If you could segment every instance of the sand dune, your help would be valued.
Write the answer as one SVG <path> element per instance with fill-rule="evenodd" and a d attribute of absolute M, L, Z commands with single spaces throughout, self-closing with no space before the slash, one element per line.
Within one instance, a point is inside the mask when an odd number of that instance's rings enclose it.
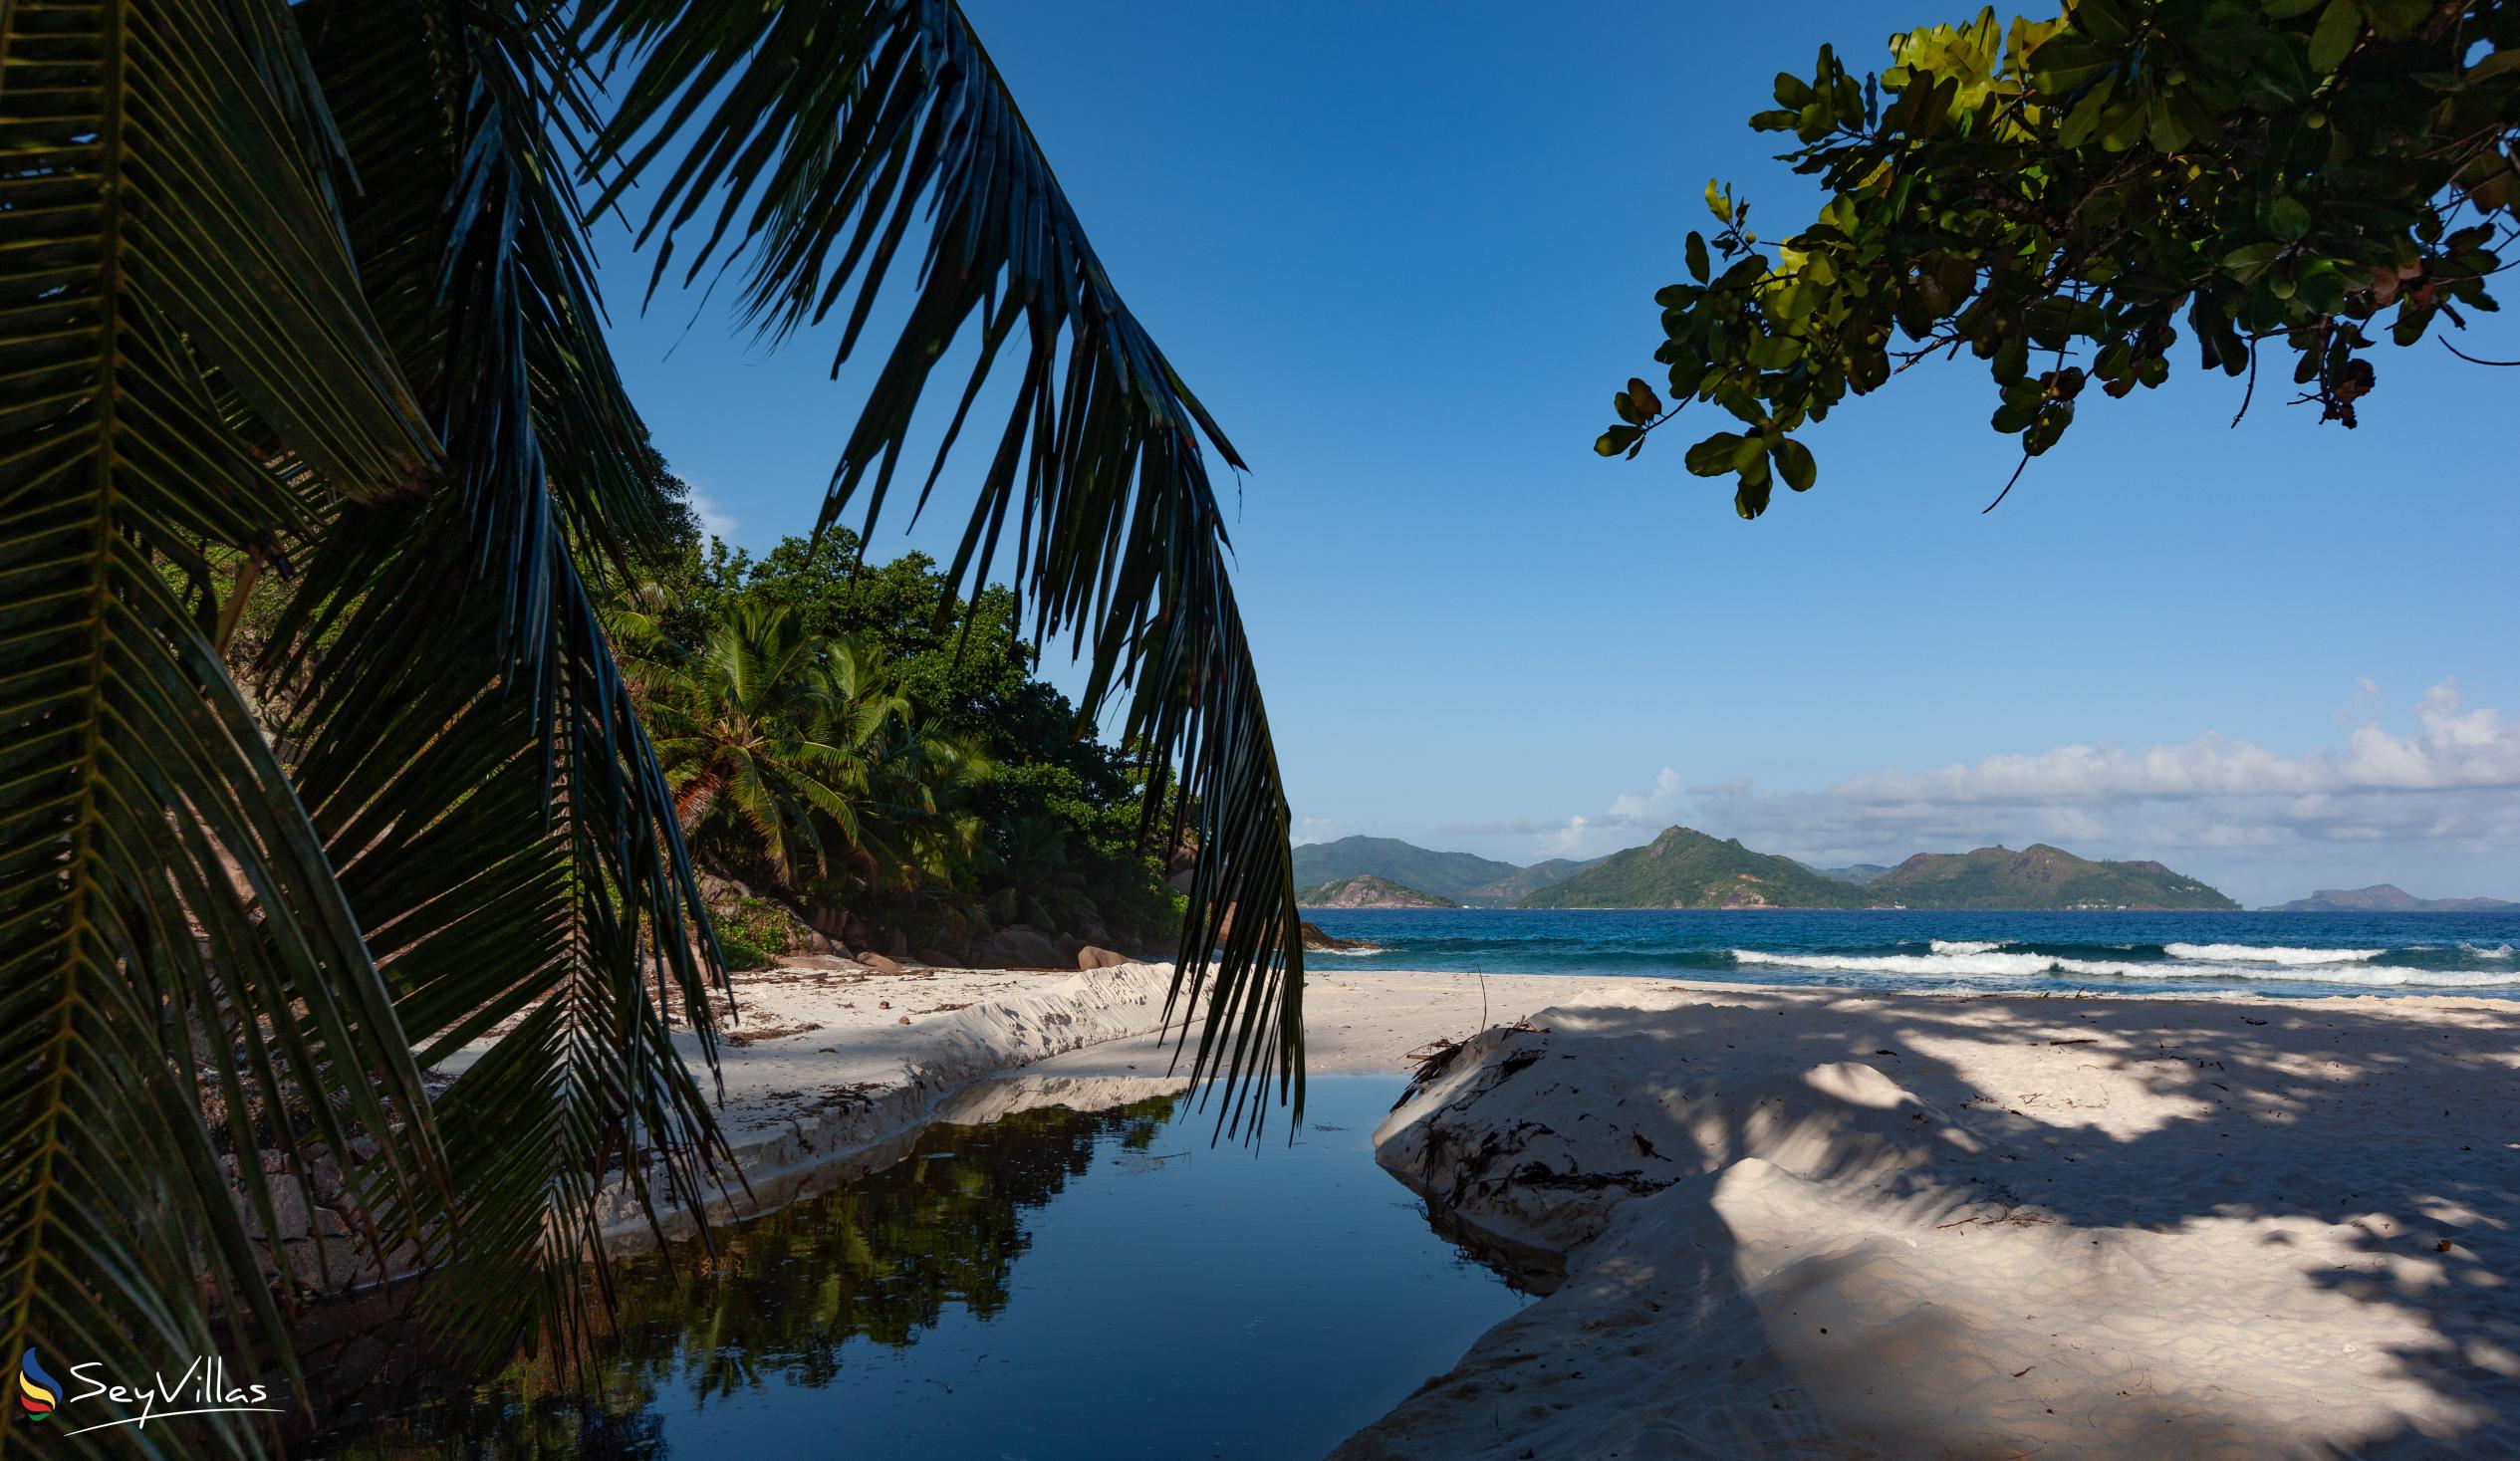
<path fill-rule="evenodd" d="M 1377 1135 L 1382 1162 L 1505 1252 L 1563 1264 L 1551 1297 L 1486 1336 L 1456 1368 L 1349 1443 L 1339 1457 L 2176 1457 L 2520 1455 L 2520 1020 L 2510 1003 L 2449 999 L 2301 1001 L 1892 996 L 1627 984 L 1483 1036 L 1416 1086 Z"/>

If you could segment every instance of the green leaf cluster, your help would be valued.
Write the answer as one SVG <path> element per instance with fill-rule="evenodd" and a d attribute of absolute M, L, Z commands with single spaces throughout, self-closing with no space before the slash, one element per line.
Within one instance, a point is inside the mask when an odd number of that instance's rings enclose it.
<path fill-rule="evenodd" d="M 2019 440 L 2025 463 L 2062 439 L 2095 382 L 2111 398 L 2162 384 L 2179 355 L 2254 383 L 2262 346 L 2289 352 L 2298 398 L 2350 428 L 2376 377 L 2368 354 L 2384 337 L 2400 347 L 2498 308 L 2487 287 L 2520 231 L 2520 4 L 2510 0 L 2070 0 L 2058 19 L 1999 23 L 1994 13 L 1892 37 L 1889 67 L 1860 83 L 1827 46 L 1809 77 L 1781 74 L 1753 128 L 1793 134 L 1785 159 L 1828 194 L 1810 225 L 1770 245 L 1748 231 L 1749 204 L 1724 183 L 1707 185 L 1714 230 L 1683 240 L 1684 279 L 1657 292 L 1671 410 L 1639 421 L 1620 392 L 1619 421 L 1595 449 L 1635 456 L 1647 433 L 1692 404 L 1711 403 L 1738 423 L 1697 438 L 1683 458 L 1691 474 L 1732 479 L 1741 517 L 1763 513 L 1776 481 L 1807 490 L 1817 468 L 1795 433 L 1923 360 L 1966 353 L 1985 364 L 1998 397 L 1990 426 Z"/>

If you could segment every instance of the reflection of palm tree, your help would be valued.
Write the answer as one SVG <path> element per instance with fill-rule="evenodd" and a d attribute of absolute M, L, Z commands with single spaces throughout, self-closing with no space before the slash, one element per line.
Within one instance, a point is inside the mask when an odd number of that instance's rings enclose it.
<path fill-rule="evenodd" d="M 825 1196 L 789 1206 L 731 1233 L 703 1268 L 668 1269 L 658 1258 L 624 1265 L 619 1272 L 618 1339 L 586 1354 L 601 1384 L 564 1383 L 565 1357 L 516 1366 L 485 1390 L 449 1394 L 440 1377 L 424 1371 L 387 1377 L 384 1393 L 359 1396 L 363 1413 L 391 1415 L 364 1435 L 336 1435 L 309 1449 L 355 1455 L 481 1453 L 538 1454 L 587 1457 L 645 1454 L 657 1437 L 647 1409 L 661 1389 L 680 1383 L 702 1401 L 757 1387 L 768 1373 L 795 1387 L 829 1386 L 843 1374 L 852 1340 L 906 1347 L 955 1308 L 989 1319 L 1008 1306 L 1012 1269 L 1030 1248 L 1029 1215 L 1090 1170 L 1101 1142 L 1142 1150 L 1177 1107 L 1169 1096 L 1090 1114 L 1052 1106 L 1019 1112 L 978 1127 L 938 1126 L 923 1135 L 908 1158 Z M 344 1404 L 319 1397 L 318 1418 L 348 1413 Z"/>

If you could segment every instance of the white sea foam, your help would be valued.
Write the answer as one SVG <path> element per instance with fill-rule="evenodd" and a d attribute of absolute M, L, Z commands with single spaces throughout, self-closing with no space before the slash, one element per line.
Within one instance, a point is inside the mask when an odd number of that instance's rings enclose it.
<path fill-rule="evenodd" d="M 1939 955 L 1968 955 L 1994 952 L 2008 946 L 2008 941 L 1977 941 L 1936 939 L 1931 941 L 1930 946 L 1933 953 Z"/>
<path fill-rule="evenodd" d="M 2207 978 L 2325 984 L 2363 988 L 2411 987 L 2450 989 L 2509 988 L 2520 982 L 2502 973 L 2335 963 L 2318 965 L 2269 966 L 2263 965 L 2154 965 L 2130 977 L 2171 979 Z"/>
<path fill-rule="evenodd" d="M 2209 944 L 2170 943 L 2164 946 L 2164 952 L 2173 959 L 2262 963 L 2296 966 L 2365 962 L 2380 957 L 2386 949 L 2349 949 Z"/>
<path fill-rule="evenodd" d="M 1741 964 L 1784 966 L 1818 971 L 1969 977 L 2031 977 L 2053 971 L 2107 977 L 2153 966 L 2063 958 L 2042 954 L 1991 950 L 1980 952 L 1865 956 L 1822 953 L 1776 953 L 1732 948 L 1730 955 Z"/>
<path fill-rule="evenodd" d="M 1388 951 L 1382 946 L 1367 944 L 1352 948 L 1309 948 L 1305 951 L 1309 954 L 1324 954 L 1347 957 L 1373 957 L 1383 955 Z"/>
<path fill-rule="evenodd" d="M 1728 951 L 1737 964 L 1779 967 L 1819 972 L 1970 978 L 2028 978 L 2052 975 L 2155 981 L 2217 980 L 2306 982 L 2375 987 L 2490 988 L 2511 986 L 2520 981 L 2501 973 L 2352 965 L 2333 961 L 2322 964 L 2281 964 L 2269 959 L 2251 963 L 2180 961 L 2120 962 L 1994 951 L 1958 954 L 1869 956 L 1822 953 L 1779 953 L 1734 948 Z"/>
<path fill-rule="evenodd" d="M 2514 946 L 2507 943 L 2497 946 L 2488 947 L 2470 944 L 2461 944 L 2462 948 L 2471 955 L 2478 958 L 2500 960 L 2514 957 Z"/>

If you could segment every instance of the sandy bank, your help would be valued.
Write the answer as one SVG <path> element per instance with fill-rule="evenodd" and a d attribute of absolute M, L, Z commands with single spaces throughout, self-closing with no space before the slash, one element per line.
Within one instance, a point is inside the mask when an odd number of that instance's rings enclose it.
<path fill-rule="evenodd" d="M 2465 999 L 2255 1000 L 1890 995 L 1632 981 L 1563 999 L 1519 1028 L 1491 1031 L 1419 1085 L 1376 1134 L 1382 1163 L 1500 1246 L 1563 1266 L 1554 1294 L 1483 1337 L 1459 1365 L 1344 1446 L 1340 1458 L 1793 1456 L 2520 1456 L 2520 1005 Z"/>
<path fill-rule="evenodd" d="M 721 1014 L 719 1122 L 749 1187 L 711 1204 L 710 1223 L 753 1215 L 889 1163 L 906 1149 L 947 1098 L 972 1084 L 1068 1051 L 1155 1029 L 1171 973 L 1168 965 L 1139 963 L 1084 972 L 921 969 L 889 974 L 830 959 L 821 967 L 803 965 L 735 974 L 733 1018 Z M 603 1194 L 607 1235 L 626 1252 L 652 1244 L 652 1232 L 625 1185 Z M 696 1070 L 701 1056 L 695 1037 L 677 1032 L 675 1045 Z M 460 1053 L 441 1068 L 450 1074 L 487 1047 L 485 1041 Z M 669 1237 L 691 1231 L 693 1214 L 670 1213 Z"/>

